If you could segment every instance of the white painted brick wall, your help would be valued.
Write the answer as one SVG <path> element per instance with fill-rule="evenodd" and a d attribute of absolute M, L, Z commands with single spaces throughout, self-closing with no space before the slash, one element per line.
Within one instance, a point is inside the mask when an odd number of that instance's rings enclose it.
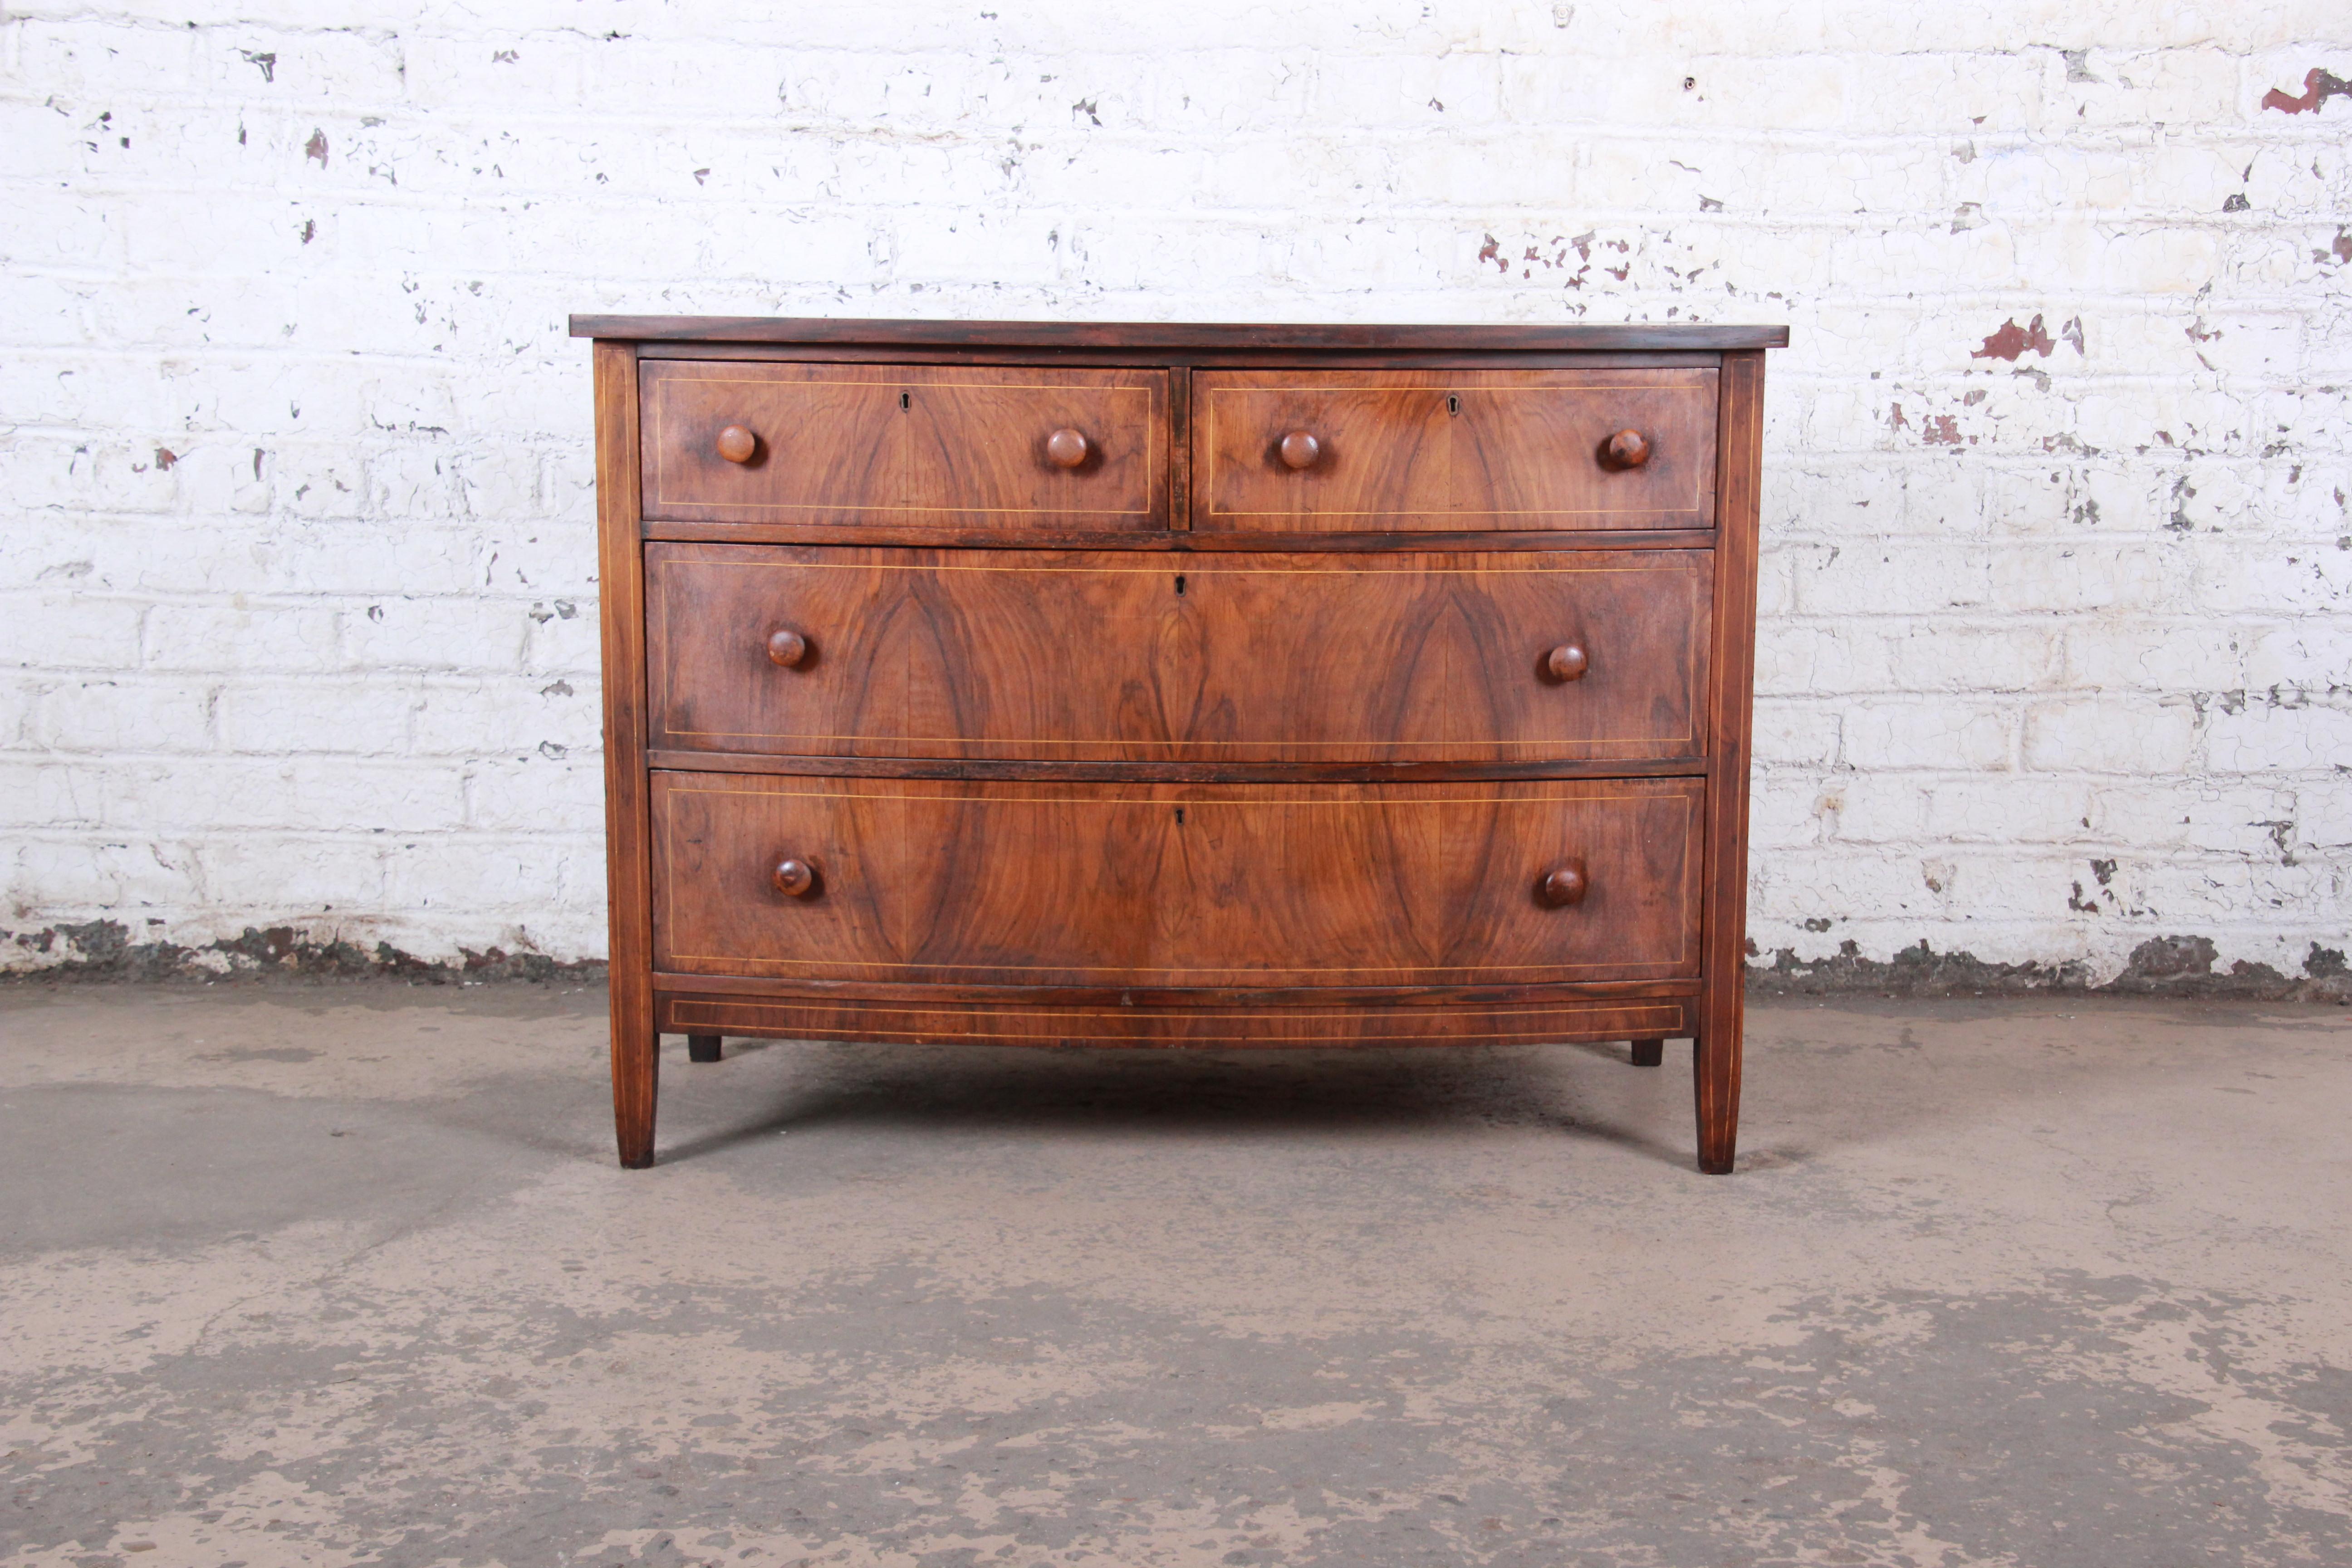
<path fill-rule="evenodd" d="M 603 951 L 588 353 L 562 334 L 570 310 L 1379 321 L 1787 321 L 1795 344 L 1770 362 L 1752 935 L 1766 954 L 1930 949 L 2117 973 L 2140 942 L 2177 933 L 2291 976 L 2352 928 L 2352 105 L 2313 70 L 2352 78 L 2352 14 L 2338 0 L 1848 5 L 1258 4 L 663 5 L 511 0 L 493 7 L 189 0 L 178 8 L 36 4 L 0 18 L 5 343 L 0 370 L 0 799 L 7 965 L 73 956 L 13 939 L 94 920 L 194 947 L 267 925 L 441 958 L 493 946 L 575 959 Z"/>

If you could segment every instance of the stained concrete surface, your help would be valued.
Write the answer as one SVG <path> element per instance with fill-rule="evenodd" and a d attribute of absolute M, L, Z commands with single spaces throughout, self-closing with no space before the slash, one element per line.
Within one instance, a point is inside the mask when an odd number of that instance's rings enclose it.
<path fill-rule="evenodd" d="M 0 1003 L 0 1563 L 296 1564 L 2012 1564 L 2040 1567 L 2352 1563 L 2351 1016 L 2337 1007 L 2105 1002 L 1762 1003 L 1753 1012 L 1740 1173 L 1708 1179 L 1692 1170 L 1687 1049 L 1635 1070 L 1617 1047 L 1354 1055 L 1129 1055 L 733 1043 L 721 1065 L 691 1068 L 668 1042 L 658 1168 L 625 1173 L 612 1163 L 598 994 L 536 987 L 17 987 Z"/>

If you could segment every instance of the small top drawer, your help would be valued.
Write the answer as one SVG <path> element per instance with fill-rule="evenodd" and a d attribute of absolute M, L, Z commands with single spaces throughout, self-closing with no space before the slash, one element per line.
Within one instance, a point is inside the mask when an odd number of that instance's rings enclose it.
<path fill-rule="evenodd" d="M 642 363 L 643 511 L 647 520 L 906 528 L 1139 530 L 1163 526 L 1167 502 L 1167 374 L 1160 371 L 647 360 Z"/>
<path fill-rule="evenodd" d="M 1194 375 L 1195 530 L 1307 531 L 1553 531 L 1711 528 L 1714 524 L 1717 375 L 1715 368 L 1638 367 L 1586 369 L 1202 371 Z"/>

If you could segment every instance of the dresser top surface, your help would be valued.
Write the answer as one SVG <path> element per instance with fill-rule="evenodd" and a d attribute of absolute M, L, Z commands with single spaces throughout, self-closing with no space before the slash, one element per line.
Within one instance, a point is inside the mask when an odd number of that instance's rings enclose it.
<path fill-rule="evenodd" d="M 1593 351 L 1729 351 L 1786 347 L 1788 326 L 1750 324 L 1437 324 L 1125 322 L 598 315 L 570 317 L 570 335 L 601 340 L 792 345 L 1066 350 L 1204 350 L 1208 351 L 1570 353 Z"/>

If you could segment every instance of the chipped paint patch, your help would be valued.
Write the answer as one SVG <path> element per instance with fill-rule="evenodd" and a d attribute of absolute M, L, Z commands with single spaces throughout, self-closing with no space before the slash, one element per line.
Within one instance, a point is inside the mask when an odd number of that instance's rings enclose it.
<path fill-rule="evenodd" d="M 2037 312 L 2028 328 L 2021 328 L 2012 319 L 1986 337 L 1981 346 L 1971 353 L 1971 358 L 1997 358 L 2013 362 L 2030 349 L 2047 359 L 2055 346 L 2043 326 L 2043 318 Z"/>
<path fill-rule="evenodd" d="M 2293 114 L 2317 111 L 2331 97 L 2352 94 L 2352 85 L 2321 68 L 2315 67 L 2306 73 L 2302 95 L 2290 95 L 2281 89 L 2272 89 L 2263 98 L 2261 108 Z"/>

